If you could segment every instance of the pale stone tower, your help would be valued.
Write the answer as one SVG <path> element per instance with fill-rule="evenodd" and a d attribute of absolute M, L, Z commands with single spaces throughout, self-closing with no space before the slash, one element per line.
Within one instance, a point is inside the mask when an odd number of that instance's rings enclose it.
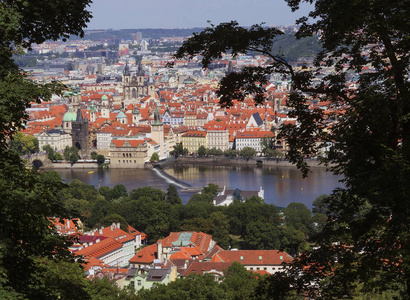
<path fill-rule="evenodd" d="M 101 117 L 104 118 L 109 118 L 109 112 L 110 112 L 109 108 L 109 104 L 108 97 L 105 95 L 103 95 L 101 99 L 101 106 L 102 104 L 101 113 Z"/>
<path fill-rule="evenodd" d="M 96 121 L 96 115 L 97 109 L 95 104 L 94 103 L 93 101 L 90 106 L 90 122 L 92 122 L 92 123 Z"/>
<path fill-rule="evenodd" d="M 148 85 L 148 95 L 152 97 L 155 97 L 155 85 L 152 75 L 150 75 Z"/>
<path fill-rule="evenodd" d="M 159 111 L 157 106 L 154 113 L 154 120 L 151 124 L 151 137 L 154 141 L 160 145 L 160 158 L 164 157 L 165 156 L 164 149 L 164 133 L 163 124 L 160 119 Z"/>

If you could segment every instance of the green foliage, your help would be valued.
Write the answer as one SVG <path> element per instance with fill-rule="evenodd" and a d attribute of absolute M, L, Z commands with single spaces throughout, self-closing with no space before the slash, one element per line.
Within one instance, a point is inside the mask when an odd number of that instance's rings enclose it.
<path fill-rule="evenodd" d="M 281 127 L 281 137 L 285 138 L 289 146 L 287 157 L 301 169 L 305 177 L 309 171 L 305 156 L 319 156 L 324 147 L 331 147 L 324 161 L 333 172 L 344 176 L 344 187 L 336 191 L 324 201 L 327 217 L 321 234 L 316 241 L 319 246 L 296 261 L 293 275 L 298 279 L 295 285 L 305 292 L 307 297 L 314 297 L 320 294 L 322 298 L 352 297 L 359 283 L 363 291 L 390 289 L 392 282 L 405 287 L 405 294 L 400 296 L 404 299 L 410 295 L 410 253 L 408 229 L 410 225 L 410 202 L 405 200 L 410 193 L 410 84 L 408 80 L 410 62 L 409 23 L 409 6 L 407 1 L 397 1 L 393 2 L 362 0 L 352 2 L 320 0 L 309 1 L 299 0 L 286 0 L 293 10 L 299 9 L 300 3 L 312 3 L 312 10 L 309 15 L 298 20 L 300 28 L 295 37 L 301 38 L 314 36 L 320 33 L 323 50 L 318 56 L 313 69 L 296 70 L 283 59 L 270 53 L 277 35 L 261 27 L 241 28 L 233 22 L 210 27 L 188 39 L 177 53 L 177 57 L 201 55 L 204 66 L 221 57 L 221 53 L 230 51 L 234 54 L 256 52 L 269 56 L 272 63 L 266 67 L 244 68 L 238 73 L 232 73 L 221 81 L 218 93 L 222 105 L 230 106 L 234 99 L 242 100 L 251 93 L 258 104 L 263 101 L 263 78 L 274 72 L 282 73 L 292 80 L 293 93 L 288 97 L 289 117 L 298 119 L 297 125 L 288 124 Z M 330 102 L 329 108 L 333 111 L 331 117 L 319 108 L 311 109 L 312 99 Z M 323 67 L 331 68 L 329 72 L 323 73 Z M 351 88 L 350 83 L 357 83 L 357 88 Z M 320 82 L 313 83 L 314 78 L 321 78 Z M 257 28 L 257 34 L 253 34 L 252 28 Z M 299 270 L 307 266 L 302 275 Z"/>
<path fill-rule="evenodd" d="M 98 156 L 97 154 L 96 161 L 97 159 L 97 163 L 100 167 L 105 161 L 105 156 L 100 154 Z"/>
<path fill-rule="evenodd" d="M 224 290 L 221 287 L 218 282 L 214 281 L 214 276 L 209 274 L 203 275 L 191 275 L 187 277 L 178 279 L 177 280 L 166 285 L 157 285 L 156 287 L 149 290 L 140 290 L 138 294 L 139 299 L 154 300 L 183 299 L 199 299 L 203 300 L 222 299 L 226 299 Z"/>
<path fill-rule="evenodd" d="M 97 158 L 97 154 L 98 156 L 97 152 L 93 151 L 92 151 L 90 155 L 91 155 L 91 159 L 96 160 Z"/>
<path fill-rule="evenodd" d="M 226 299 L 252 299 L 253 294 L 256 287 L 258 283 L 258 277 L 252 272 L 246 270 L 246 268 L 237 262 L 233 262 L 231 266 L 224 270 L 224 275 L 223 280 L 221 284 L 222 289 L 226 292 Z"/>
<path fill-rule="evenodd" d="M 272 295 L 276 295 L 274 299 L 281 300 L 300 300 L 305 299 L 305 297 L 298 295 L 293 286 L 291 278 L 287 277 L 285 273 L 281 272 L 276 272 L 275 274 L 264 276 L 258 280 L 258 284 L 254 291 L 253 295 L 255 299 L 266 300 L 272 299 Z"/>
<path fill-rule="evenodd" d="M 67 237 L 57 235 L 49 217 L 51 216 L 63 218 L 71 217 L 71 213 L 65 209 L 59 192 L 65 187 L 60 177 L 46 173 L 40 175 L 26 169 L 16 153 L 6 150 L 0 150 L 0 226 L 1 230 L 0 249 L 0 269 L 2 273 L 1 285 L 5 289 L 32 299 L 39 292 L 37 288 L 43 284 L 37 274 L 42 272 L 39 263 L 42 258 L 49 258 L 53 257 L 57 260 L 70 261 L 70 254 L 67 247 L 70 243 Z M 27 272 L 28 268 L 32 272 Z"/>
<path fill-rule="evenodd" d="M 230 244 L 229 239 L 229 221 L 226 215 L 221 211 L 215 211 L 217 212 L 213 212 L 210 216 L 211 227 L 210 234 L 211 232 L 213 238 L 218 244 L 220 246 L 225 249 L 228 249 Z"/>
<path fill-rule="evenodd" d="M 114 280 L 109 280 L 106 276 L 101 279 L 97 278 L 93 278 L 90 282 L 87 287 L 87 291 L 89 295 L 89 299 L 94 300 L 106 299 L 109 300 L 129 300 L 138 299 L 136 295 L 129 291 L 124 289 L 119 288 Z"/>
<path fill-rule="evenodd" d="M 170 154 L 176 157 L 176 158 L 182 155 L 184 155 L 188 154 L 188 151 L 185 147 L 184 149 L 182 143 L 179 143 L 174 146 L 173 147 L 174 150 L 173 151 L 172 150 Z"/>
<path fill-rule="evenodd" d="M 63 160 L 63 155 L 62 157 L 61 153 L 55 153 L 54 158 L 56 161 L 60 161 Z"/>
<path fill-rule="evenodd" d="M 107 227 L 111 226 L 114 223 L 120 223 L 120 228 L 125 231 L 128 232 L 128 224 L 124 217 L 120 216 L 119 214 L 113 213 L 111 214 L 104 216 L 106 217 L 101 218 L 99 222 L 102 226 Z"/>
<path fill-rule="evenodd" d="M 66 146 L 65 150 L 64 151 L 64 159 L 71 162 L 71 164 L 75 164 L 79 159 L 79 155 L 78 154 L 79 150 L 78 148 L 74 146 L 70 147 Z"/>
<path fill-rule="evenodd" d="M 256 155 L 256 150 L 253 148 L 249 147 L 245 147 L 240 151 L 240 155 L 246 158 L 248 158 L 252 157 Z"/>
<path fill-rule="evenodd" d="M 199 156 L 204 156 L 208 153 L 207 152 L 206 148 L 202 145 L 198 148 L 197 154 L 198 153 Z"/>
<path fill-rule="evenodd" d="M 10 142 L 10 149 L 14 150 L 15 151 L 20 155 L 25 155 L 29 154 L 36 153 L 39 151 L 39 145 L 38 140 L 34 136 L 28 135 L 24 135 L 20 132 L 19 132 L 15 134 Z"/>
<path fill-rule="evenodd" d="M 53 148 L 48 144 L 44 146 L 43 145 L 43 150 L 47 152 L 48 156 L 48 158 L 52 161 L 56 160 L 55 159 L 55 153 Z"/>
<path fill-rule="evenodd" d="M 299 39 L 296 38 L 295 34 L 291 33 L 286 33 L 286 34 L 276 39 L 273 45 L 272 49 L 272 53 L 283 56 L 287 61 L 297 61 L 301 58 L 315 58 L 317 54 L 323 50 L 321 43 L 317 36 L 311 36 Z"/>
<path fill-rule="evenodd" d="M 151 161 L 159 161 L 159 156 L 157 152 L 154 152 L 151 157 L 150 160 Z"/>
<path fill-rule="evenodd" d="M 225 156 L 236 157 L 238 155 L 237 150 L 233 149 L 229 149 L 225 151 L 224 154 Z"/>
<path fill-rule="evenodd" d="M 266 203 L 263 201 L 265 200 L 258 196 L 254 196 L 250 197 L 251 198 L 245 200 L 245 203 L 263 204 Z"/>
<path fill-rule="evenodd" d="M 166 202 L 172 205 L 178 205 L 182 204 L 182 201 L 175 186 L 171 184 L 170 184 L 167 190 L 166 196 L 165 199 Z"/>
<path fill-rule="evenodd" d="M 202 189 L 202 194 L 209 194 L 213 196 L 214 198 L 217 195 L 219 187 L 218 185 L 211 183 L 210 183 Z"/>
<path fill-rule="evenodd" d="M 126 197 L 129 195 L 125 186 L 121 184 L 118 184 L 111 188 L 105 196 L 106 200 L 112 201 L 121 197 Z"/>
<path fill-rule="evenodd" d="M 221 156 L 225 154 L 224 153 L 221 149 L 214 147 L 210 149 L 207 149 L 206 154 L 207 152 L 207 155 L 217 156 Z"/>

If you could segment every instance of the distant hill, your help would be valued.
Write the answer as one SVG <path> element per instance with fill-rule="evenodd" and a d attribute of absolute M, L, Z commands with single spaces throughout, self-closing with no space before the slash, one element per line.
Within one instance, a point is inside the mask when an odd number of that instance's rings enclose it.
<path fill-rule="evenodd" d="M 95 41 L 106 40 L 115 40 L 117 44 L 122 40 L 131 40 L 135 39 L 135 35 L 137 32 L 141 32 L 143 38 L 150 39 L 158 39 L 162 37 L 186 37 L 190 36 L 195 32 L 200 32 L 205 28 L 191 28 L 187 29 L 137 29 L 105 30 L 85 30 L 85 38 L 91 40 Z M 69 39 L 80 39 L 76 36 L 73 36 Z"/>
<path fill-rule="evenodd" d="M 283 55 L 287 61 L 296 61 L 300 58 L 313 57 L 323 49 L 320 41 L 316 36 L 308 37 L 299 40 L 295 37 L 293 33 L 287 33 L 278 37 L 272 49 L 272 53 L 276 55 L 279 54 L 283 54 Z"/>

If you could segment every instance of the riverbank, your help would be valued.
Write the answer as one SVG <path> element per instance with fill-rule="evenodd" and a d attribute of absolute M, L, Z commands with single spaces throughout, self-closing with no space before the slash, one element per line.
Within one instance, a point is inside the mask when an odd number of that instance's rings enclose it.
<path fill-rule="evenodd" d="M 152 163 L 146 163 L 145 168 L 159 167 L 162 168 L 171 168 L 175 166 L 200 166 L 204 165 L 211 166 L 223 166 L 230 167 L 237 166 L 260 167 L 273 167 L 296 168 L 296 165 L 289 162 L 289 161 L 281 159 L 260 157 L 245 159 L 247 158 L 229 157 L 210 157 L 188 156 L 181 156 L 176 159 L 168 159 L 162 162 Z M 72 165 L 71 163 L 53 163 L 44 168 L 49 169 L 97 169 L 98 165 L 95 163 L 77 163 Z M 321 168 L 325 169 L 326 167 L 317 160 L 313 159 L 309 159 L 307 162 L 309 167 L 314 168 Z M 128 168 L 132 170 L 136 168 Z"/>
<path fill-rule="evenodd" d="M 275 167 L 296 168 L 296 165 L 289 162 L 289 161 L 280 159 L 272 158 L 259 157 L 246 159 L 247 158 L 229 157 L 209 157 L 187 156 L 181 156 L 174 160 L 162 162 L 155 164 L 156 165 L 164 168 L 176 166 L 182 166 L 186 165 L 191 166 L 199 165 L 216 166 L 238 166 L 261 167 Z M 327 168 L 317 160 L 313 159 L 309 159 L 307 162 L 309 167 L 316 168 Z"/>

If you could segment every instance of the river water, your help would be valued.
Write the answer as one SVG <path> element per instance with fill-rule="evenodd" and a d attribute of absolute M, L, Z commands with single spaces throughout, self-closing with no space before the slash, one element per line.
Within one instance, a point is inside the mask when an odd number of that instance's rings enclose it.
<path fill-rule="evenodd" d="M 56 169 L 67 183 L 76 178 L 87 184 L 94 185 L 97 189 L 99 185 L 112 187 L 117 184 L 123 184 L 128 191 L 145 186 L 151 186 L 165 191 L 171 183 L 177 187 L 184 204 L 192 194 L 180 192 L 182 188 L 190 186 L 202 187 L 211 182 L 221 187 L 237 188 L 244 190 L 257 191 L 261 186 L 265 191 L 265 202 L 285 208 L 291 202 L 302 202 L 310 209 L 313 202 L 319 195 L 328 194 L 336 187 L 341 187 L 340 176 L 335 176 L 321 168 L 313 168 L 308 178 L 304 179 L 296 168 L 286 167 L 259 168 L 255 167 L 212 167 L 202 166 L 179 167 L 167 168 L 164 173 L 155 169 L 111 169 L 105 170 L 93 169 Z"/>

